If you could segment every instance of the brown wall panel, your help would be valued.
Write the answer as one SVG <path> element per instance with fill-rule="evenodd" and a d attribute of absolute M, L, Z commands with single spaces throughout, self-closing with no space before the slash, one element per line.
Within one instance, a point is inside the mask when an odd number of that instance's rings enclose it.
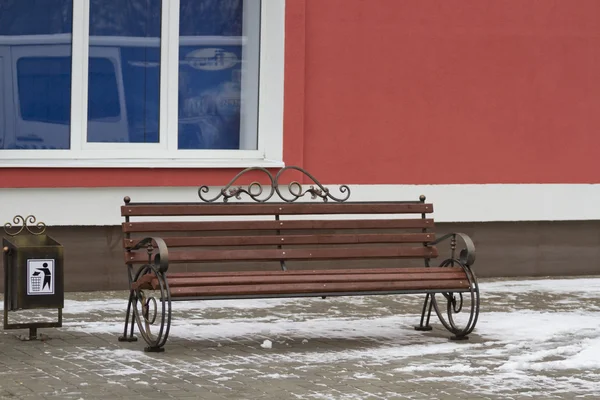
<path fill-rule="evenodd" d="M 572 221 L 568 222 L 505 222 L 483 223 L 441 223 L 436 226 L 439 233 L 458 231 L 468 233 L 475 242 L 477 253 L 477 260 L 473 268 L 479 277 L 511 277 L 530 276 L 591 275 L 600 274 L 600 221 Z M 127 288 L 126 268 L 123 263 L 121 228 L 117 226 L 105 226 L 103 227 L 48 227 L 47 233 L 63 245 L 65 252 L 65 291 L 120 290 Z M 372 261 L 374 266 L 390 266 L 394 264 L 388 260 Z M 441 244 L 439 261 L 446 257 L 449 249 Z M 217 270 L 224 267 L 209 264 L 202 266 L 208 270 Z M 194 266 L 184 265 L 177 266 L 178 270 L 195 270 Z M 277 268 L 277 264 L 256 263 L 256 266 Z M 415 266 L 414 260 L 405 262 L 407 266 Z M 346 266 L 352 266 L 357 262 L 346 262 Z M 254 265 L 245 265 L 243 269 L 251 269 Z M 288 267 L 300 267 L 297 262 Z M 327 263 L 320 263 L 318 267 L 326 267 Z M 0 286 L 3 291 L 4 284 L 3 279 Z M 224 268 L 233 268 L 231 264 Z M 4 267 L 1 263 L 2 275 Z M 435 259 L 432 265 L 436 265 Z"/>

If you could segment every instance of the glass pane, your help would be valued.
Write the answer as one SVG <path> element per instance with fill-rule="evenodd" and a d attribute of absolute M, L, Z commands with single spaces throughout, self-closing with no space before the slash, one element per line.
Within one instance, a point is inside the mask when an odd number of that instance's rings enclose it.
<path fill-rule="evenodd" d="M 70 87 L 71 71 L 71 57 L 28 57 L 17 60 L 17 72 L 19 107 L 21 111 L 21 119 L 25 121 L 37 121 L 41 122 L 68 125 L 70 121 L 70 92 L 63 90 Z"/>
<path fill-rule="evenodd" d="M 89 96 L 88 109 L 88 121 L 100 121 L 105 118 L 116 118 L 120 116 L 119 99 L 117 84 L 117 77 L 115 68 L 112 62 L 108 58 L 90 57 L 89 64 L 90 75 L 88 92 L 94 94 Z"/>
<path fill-rule="evenodd" d="M 6 119 L 5 114 L 5 106 L 4 99 L 5 87 L 6 85 L 3 78 L 4 76 L 4 58 L 0 52 L 0 149 L 4 149 L 4 144 L 6 132 L 8 128 Z"/>
<path fill-rule="evenodd" d="M 71 84 L 72 0 L 0 0 L 0 72 L 0 108 L 0 149 L 70 149 Z"/>
<path fill-rule="evenodd" d="M 179 90 L 178 129 L 178 148 L 183 149 L 256 149 L 258 86 L 258 48 L 260 20 L 260 0 L 181 0 L 180 9 Z"/>
<path fill-rule="evenodd" d="M 90 6 L 90 46 L 88 80 L 88 142 L 158 143 L 159 139 L 159 112 L 161 0 L 92 0 Z"/>

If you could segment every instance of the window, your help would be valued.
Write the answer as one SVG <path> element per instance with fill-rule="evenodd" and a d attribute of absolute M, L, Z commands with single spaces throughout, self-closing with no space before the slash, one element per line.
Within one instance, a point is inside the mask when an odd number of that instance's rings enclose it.
<path fill-rule="evenodd" d="M 0 156 L 9 156 L 17 150 L 26 149 L 70 149 L 71 95 L 71 74 L 72 58 L 71 53 L 73 0 L 46 0 L 40 8 L 40 1 L 32 0 L 9 1 L 0 0 L 0 71 L 0 96 L 3 100 L 0 104 L 0 124 L 3 128 L 0 132 Z"/>
<path fill-rule="evenodd" d="M 203 2 L 192 0 L 181 0 L 180 13 L 179 46 L 179 76 L 178 145 L 180 149 L 215 148 L 256 150 L 257 144 L 257 116 L 258 86 L 259 25 L 252 22 L 260 19 L 260 11 L 256 2 L 245 1 Z M 210 11 L 202 11 L 202 7 L 209 7 Z"/>
<path fill-rule="evenodd" d="M 214 166 L 281 165 L 282 155 L 284 1 L 250 0 L 0 0 L 0 144 L 0 166 Z"/>
<path fill-rule="evenodd" d="M 88 110 L 87 143 L 160 143 L 158 126 L 159 122 L 161 29 L 161 0 L 90 0 L 90 36 L 88 66 Z M 113 109 L 120 118 L 98 119 L 91 111 L 107 108 Z"/>

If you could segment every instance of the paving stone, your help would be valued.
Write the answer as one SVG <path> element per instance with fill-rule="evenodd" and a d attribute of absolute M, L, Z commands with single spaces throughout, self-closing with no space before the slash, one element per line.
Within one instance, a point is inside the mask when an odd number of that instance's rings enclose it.
<path fill-rule="evenodd" d="M 154 399 L 295 399 L 299 400 L 410 399 L 507 399 L 540 398 L 547 399 L 600 398 L 600 363 L 591 361 L 581 367 L 572 363 L 600 340 L 600 278 L 582 278 L 578 280 L 484 280 L 480 325 L 466 342 L 448 341 L 449 335 L 432 315 L 433 332 L 415 332 L 412 326 L 418 322 L 422 296 L 394 296 L 292 300 L 179 303 L 173 303 L 173 328 L 164 353 L 143 353 L 144 342 L 118 343 L 127 297 L 126 292 L 68 293 L 62 328 L 41 330 L 50 340 L 21 342 L 14 336 L 26 331 L 6 331 L 0 333 L 0 399 Z M 565 290 L 562 285 L 577 287 L 577 281 L 591 290 Z M 260 347 L 265 339 L 273 342 L 270 349 Z M 564 332 L 555 327 L 566 320 Z M 122 301 L 122 308 L 114 307 L 115 301 Z M 506 334 L 495 332 L 510 327 Z M 43 309 L 37 315 L 45 316 Z"/>

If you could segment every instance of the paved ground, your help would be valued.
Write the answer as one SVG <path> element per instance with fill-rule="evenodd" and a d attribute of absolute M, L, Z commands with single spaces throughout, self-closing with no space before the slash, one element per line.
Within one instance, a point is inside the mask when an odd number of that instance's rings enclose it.
<path fill-rule="evenodd" d="M 23 342 L 14 336 L 25 331 L 4 331 L 0 336 L 0 399 L 43 399 L 147 398 L 206 399 L 461 399 L 532 398 L 547 399 L 600 398 L 600 278 L 536 280 L 489 280 L 482 282 L 482 313 L 476 332 L 469 341 L 453 342 L 435 319 L 433 332 L 415 332 L 411 326 L 417 322 L 422 296 L 370 297 L 327 299 L 224 301 L 174 304 L 174 326 L 164 354 L 142 353 L 143 343 L 120 343 L 115 339 L 121 327 L 125 304 L 125 292 L 67 294 L 63 328 L 43 330 L 51 338 L 47 341 Z M 19 312 L 18 318 L 48 318 L 50 313 L 37 311 L 35 315 Z M 272 342 L 271 348 L 265 347 L 265 339 Z"/>

